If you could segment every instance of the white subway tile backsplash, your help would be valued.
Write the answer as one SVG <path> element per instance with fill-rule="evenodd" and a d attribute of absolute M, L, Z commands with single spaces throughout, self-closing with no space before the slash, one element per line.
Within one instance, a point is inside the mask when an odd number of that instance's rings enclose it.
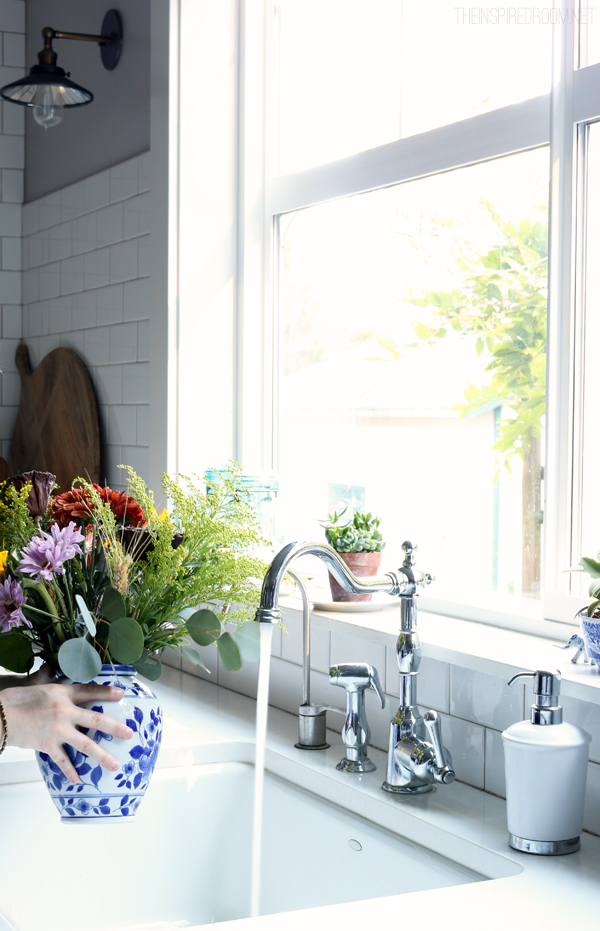
<path fill-rule="evenodd" d="M 39 294 L 40 300 L 46 300 L 61 295 L 61 264 L 57 262 L 42 266 L 39 270 Z M 68 289 L 62 292 L 63 293 L 68 293 Z"/>
<path fill-rule="evenodd" d="M 141 447 L 133 446 L 123 446 L 122 451 L 123 463 L 131 466 L 144 481 L 148 481 L 149 465 L 149 452 L 147 447 Z M 120 480 L 123 481 L 123 475 Z"/>
<path fill-rule="evenodd" d="M 39 300 L 39 273 L 37 268 L 23 272 L 22 277 L 22 281 L 23 293 L 22 298 L 24 303 L 27 304 L 35 302 Z"/>
<path fill-rule="evenodd" d="M 21 239 L 17 237 L 2 237 L 2 268 L 5 270 L 12 270 L 21 271 Z"/>
<path fill-rule="evenodd" d="M 149 346 L 149 321 L 144 321 L 137 324 L 137 344 L 138 348 L 137 353 L 137 361 L 150 361 Z"/>
<path fill-rule="evenodd" d="M 119 284 L 102 288 L 96 291 L 97 299 L 97 325 L 100 326 L 122 322 L 123 314 L 123 286 Z"/>
<path fill-rule="evenodd" d="M 485 736 L 485 790 L 501 797 L 506 797 L 504 758 L 503 742 L 501 732 L 486 727 Z"/>
<path fill-rule="evenodd" d="M 96 231 L 98 246 L 109 245 L 122 241 L 123 237 L 124 224 L 123 217 L 123 203 L 118 203 L 99 210 L 96 214 Z"/>
<path fill-rule="evenodd" d="M 72 324 L 75 329 L 87 329 L 96 326 L 96 310 L 97 292 L 93 290 L 77 293 L 72 296 L 73 308 Z"/>
<path fill-rule="evenodd" d="M 21 149 L 25 130 L 25 108 L 11 104 L 7 102 L 3 102 L 2 111 L 2 131 L 6 136 L 21 137 Z M 21 168 L 24 164 L 24 150 L 21 159 Z M 17 165 L 12 165 L 9 167 L 20 167 Z"/>
<path fill-rule="evenodd" d="M 1 173 L 1 198 L 3 202 L 22 204 L 24 192 L 24 170 L 4 168 Z M 25 228 L 22 233 L 26 233 Z"/>
<path fill-rule="evenodd" d="M 137 240 L 138 246 L 138 276 L 141 278 L 146 277 L 150 275 L 150 235 L 144 235 Z"/>
<path fill-rule="evenodd" d="M 150 233 L 150 194 L 147 192 L 131 198 L 120 205 L 123 213 L 123 232 L 124 238 L 130 238 L 139 236 Z"/>
<path fill-rule="evenodd" d="M 24 165 L 24 139 L 23 135 L 10 135 L 6 134 L 0 135 L 0 168 L 5 169 L 23 169 Z M 21 110 L 21 107 L 13 106 L 13 110 Z"/>
<path fill-rule="evenodd" d="M 72 349 L 82 358 L 84 357 L 84 331 L 71 331 L 71 332 L 60 334 L 60 343 L 61 347 Z"/>
<path fill-rule="evenodd" d="M 110 169 L 110 203 L 114 203 L 132 197 L 138 193 L 138 158 L 133 158 Z"/>
<path fill-rule="evenodd" d="M 341 663 L 363 662 L 371 664 L 377 668 L 382 685 L 385 689 L 385 646 L 363 639 L 331 631 L 330 665 Z"/>
<path fill-rule="evenodd" d="M 109 266 L 109 248 L 103 248 L 84 254 L 82 257 L 84 265 L 84 286 L 85 290 L 98 288 L 102 288 L 110 283 Z"/>
<path fill-rule="evenodd" d="M 14 353 L 22 328 L 34 367 L 52 349 L 61 344 L 77 350 L 91 370 L 97 393 L 103 430 L 103 478 L 122 488 L 124 475 L 115 468 L 124 459 L 146 478 L 148 473 L 149 415 L 148 359 L 149 278 L 139 279 L 140 267 L 148 276 L 149 210 L 149 155 L 134 159 L 23 206 L 23 137 L 22 111 L 14 106 L 7 109 L 20 115 L 14 136 L 0 135 L 0 237 L 1 268 L 0 273 L 1 300 L 7 301 L 2 314 L 3 353 L 5 360 L 2 400 L 8 409 L 18 402 L 19 379 L 14 366 Z M 23 308 L 18 285 L 23 280 Z M 22 216 L 23 241 L 20 228 L 14 228 Z"/>
<path fill-rule="evenodd" d="M 89 213 L 78 217 L 72 221 L 72 254 L 76 255 L 92 251 L 97 247 L 96 230 L 96 213 Z"/>
<path fill-rule="evenodd" d="M 109 344 L 109 327 L 104 327 L 100 328 L 96 327 L 85 331 L 84 336 L 84 354 L 86 363 L 93 366 L 100 365 L 108 365 L 110 361 Z"/>
<path fill-rule="evenodd" d="M 20 338 L 22 335 L 21 319 L 22 321 L 21 308 L 19 305 L 13 305 L 5 304 L 2 308 L 2 338 Z"/>
<path fill-rule="evenodd" d="M 138 189 L 139 193 L 145 192 L 150 190 L 150 152 L 147 152 L 138 157 Z"/>
<path fill-rule="evenodd" d="M 302 667 L 287 662 L 272 655 L 269 691 L 270 696 L 269 701 L 271 705 L 294 714 L 298 714 L 298 708 L 302 700 Z M 317 678 L 320 674 L 315 672 L 313 681 L 318 690 Z M 315 694 L 313 701 L 319 701 Z"/>
<path fill-rule="evenodd" d="M 110 363 L 124 363 L 136 361 L 137 349 L 137 326 L 134 322 L 116 325 L 110 327 Z"/>
<path fill-rule="evenodd" d="M 564 720 L 580 727 L 590 735 L 592 739 L 589 750 L 589 758 L 596 763 L 600 762 L 600 715 L 596 706 L 589 703 L 561 695 L 560 702 L 563 707 Z M 530 700 L 528 706 L 533 700 L 533 696 L 528 687 L 527 696 Z"/>
<path fill-rule="evenodd" d="M 15 67 L 21 69 L 25 68 L 25 38 L 24 34 L 15 32 L 4 32 L 3 41 L 3 65 Z M 0 24 L 4 30 L 6 27 L 4 21 L 0 20 Z"/>
<path fill-rule="evenodd" d="M 22 228 L 21 217 L 22 209 L 20 204 L 16 203 L 0 203 L 0 236 L 20 236 Z"/>
<path fill-rule="evenodd" d="M 149 315 L 150 287 L 150 278 L 146 277 L 125 282 L 123 286 L 124 290 L 124 321 L 148 319 Z"/>
<path fill-rule="evenodd" d="M 70 296 L 64 296 L 50 301 L 48 306 L 49 312 L 49 331 L 51 334 L 58 333 L 63 333 L 71 330 L 72 324 L 72 300 Z"/>
<path fill-rule="evenodd" d="M 137 413 L 136 444 L 138 446 L 149 446 L 150 433 L 149 426 L 149 405 L 146 404 L 137 406 Z M 277 628 L 280 636 L 282 631 L 278 628 Z"/>
<path fill-rule="evenodd" d="M 281 656 L 285 661 L 303 665 L 303 644 L 302 621 L 299 617 L 294 617 L 289 613 L 283 613 L 283 624 L 287 631 L 288 636 L 283 634 L 281 645 Z M 325 674 L 329 674 L 330 662 L 330 632 L 317 626 L 313 619 L 311 623 L 311 668 L 319 671 Z"/>
<path fill-rule="evenodd" d="M 71 256 L 72 252 L 72 231 L 71 222 L 62 223 L 57 226 L 50 229 L 49 234 L 49 241 L 50 261 L 54 262 Z"/>
<path fill-rule="evenodd" d="M 84 289 L 84 267 L 83 256 L 73 256 L 73 257 L 63 260 L 61 264 L 61 287 L 60 294 L 66 294 L 79 292 Z"/>
<path fill-rule="evenodd" d="M 25 4 L 24 0 L 0 0 L 0 24 L 3 31 L 10 32 L 25 33 Z"/>
<path fill-rule="evenodd" d="M 99 403 L 103 405 L 120 405 L 122 401 L 122 366 L 118 365 L 108 365 L 104 366 L 98 366 L 95 370 L 95 385 Z"/>
<path fill-rule="evenodd" d="M 21 272 L 6 270 L 0 271 L 0 295 L 2 295 L 2 301 L 11 304 L 21 304 L 21 289 L 22 279 Z"/>
<path fill-rule="evenodd" d="M 107 170 L 86 179 L 83 183 L 84 187 L 84 208 L 86 212 L 101 209 L 109 204 L 109 191 L 110 187 L 109 176 L 109 171 Z"/>
<path fill-rule="evenodd" d="M 0 370 L 4 373 L 17 371 L 15 359 L 15 353 L 20 341 L 16 339 L 4 339 L 0 341 Z"/>
<path fill-rule="evenodd" d="M 108 418 L 107 429 L 112 441 L 120 444 L 135 445 L 136 437 L 136 408 L 132 405 L 123 405 L 111 404 L 108 408 Z"/>
<path fill-rule="evenodd" d="M 3 373 L 1 377 L 2 381 L 2 406 L 15 407 L 19 404 L 21 389 L 21 383 L 20 376 L 15 373 Z"/>
<path fill-rule="evenodd" d="M 451 690 L 450 713 L 455 716 L 502 731 L 511 724 L 523 719 L 523 685 L 519 682 L 512 687 L 508 687 L 506 680 L 500 677 L 452 666 L 451 672 Z"/>
<path fill-rule="evenodd" d="M 485 729 L 482 727 L 449 715 L 442 715 L 444 744 L 450 751 L 458 780 L 482 789 L 484 788 Z"/>
<path fill-rule="evenodd" d="M 137 239 L 125 241 L 114 245 L 110 247 L 110 282 L 114 283 L 136 278 L 138 275 L 138 254 Z"/>
<path fill-rule="evenodd" d="M 135 363 L 123 365 L 123 403 L 147 404 L 149 401 L 149 363 Z"/>

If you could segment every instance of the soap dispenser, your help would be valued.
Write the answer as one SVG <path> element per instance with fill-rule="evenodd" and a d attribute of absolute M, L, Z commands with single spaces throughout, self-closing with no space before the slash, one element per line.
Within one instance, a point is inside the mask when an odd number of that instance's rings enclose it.
<path fill-rule="evenodd" d="M 590 736 L 577 726 L 563 722 L 563 710 L 558 702 L 561 672 L 536 671 L 519 673 L 509 681 L 509 685 L 523 678 L 533 678 L 534 703 L 531 707 L 530 720 L 516 723 L 502 733 L 504 747 L 509 845 L 516 850 L 541 855 L 562 855 L 579 850 L 582 827 Z"/>

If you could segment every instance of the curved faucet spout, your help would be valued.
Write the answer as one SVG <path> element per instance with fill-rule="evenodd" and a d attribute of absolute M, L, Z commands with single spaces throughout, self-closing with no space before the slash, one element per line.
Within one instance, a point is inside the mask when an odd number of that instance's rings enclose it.
<path fill-rule="evenodd" d="M 386 573 L 385 577 L 365 580 L 358 578 L 351 572 L 335 550 L 327 544 L 314 542 L 292 542 L 283 547 L 274 558 L 266 574 L 263 582 L 260 605 L 256 613 L 256 620 L 265 623 L 279 623 L 281 619 L 281 612 L 278 606 L 281 581 L 291 563 L 300 556 L 313 555 L 320 558 L 337 581 L 346 591 L 359 594 L 383 592 L 393 595 L 402 595 L 413 584 L 406 576 L 401 580 L 397 574 L 392 572 Z"/>

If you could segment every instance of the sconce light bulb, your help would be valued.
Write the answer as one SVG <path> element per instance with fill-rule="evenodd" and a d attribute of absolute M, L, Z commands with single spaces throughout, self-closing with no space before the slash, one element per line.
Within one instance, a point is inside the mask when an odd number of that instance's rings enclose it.
<path fill-rule="evenodd" d="M 56 125 L 62 120 L 62 107 L 56 105 L 53 92 L 53 87 L 47 85 L 39 88 L 35 96 L 35 105 L 33 109 L 33 114 L 35 121 L 46 129 Z"/>
<path fill-rule="evenodd" d="M 61 108 L 44 106 L 40 108 L 39 107 L 33 108 L 33 116 L 36 122 L 47 130 L 48 128 L 56 125 L 61 122 L 62 117 Z"/>

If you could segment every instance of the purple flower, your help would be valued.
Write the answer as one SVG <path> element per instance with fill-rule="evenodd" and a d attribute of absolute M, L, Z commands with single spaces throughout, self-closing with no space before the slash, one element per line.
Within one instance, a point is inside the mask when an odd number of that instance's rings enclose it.
<path fill-rule="evenodd" d="M 54 574 L 65 574 L 63 563 L 82 552 L 78 544 L 86 538 L 78 531 L 74 522 L 70 522 L 68 526 L 61 529 L 56 524 L 51 527 L 51 534 L 42 531 L 40 536 L 34 537 L 28 546 L 23 549 L 21 562 L 18 567 L 19 572 L 31 575 L 51 581 Z"/>
<path fill-rule="evenodd" d="M 10 577 L 0 585 L 0 623 L 2 633 L 7 633 L 14 627 L 19 627 L 22 622 L 31 629 L 32 625 L 23 614 L 21 609 L 27 600 L 23 593 L 20 583 Z"/>

